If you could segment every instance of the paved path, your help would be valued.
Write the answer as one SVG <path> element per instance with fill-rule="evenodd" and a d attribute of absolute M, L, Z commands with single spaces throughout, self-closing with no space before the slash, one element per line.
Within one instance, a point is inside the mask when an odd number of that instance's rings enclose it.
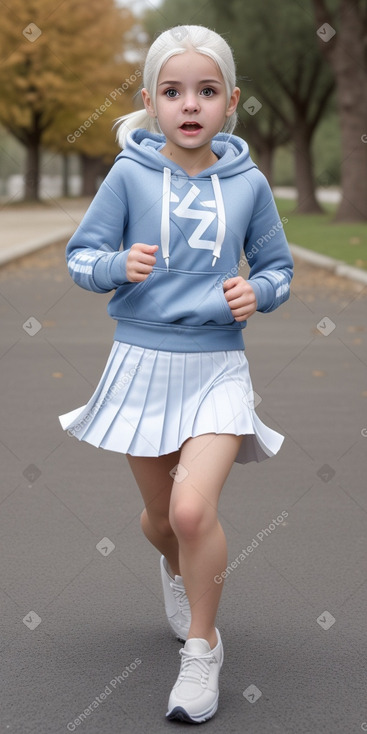
<path fill-rule="evenodd" d="M 44 246 L 70 237 L 78 226 L 91 200 L 87 198 L 67 199 L 54 199 L 50 198 L 46 201 L 35 205 L 15 204 L 11 206 L 3 207 L 0 211 L 0 265 L 15 258 L 36 250 Z"/>
<path fill-rule="evenodd" d="M 331 188 L 318 187 L 315 192 L 317 198 L 320 202 L 339 203 L 341 196 L 341 192 L 339 188 Z M 296 188 L 291 186 L 275 186 L 273 190 L 274 195 L 281 198 L 292 199 L 296 199 L 298 195 Z"/>
<path fill-rule="evenodd" d="M 49 197 L 37 205 L 20 203 L 0 208 L 0 265 L 13 259 L 44 246 L 70 237 L 81 220 L 91 200 L 90 198 L 58 198 Z M 337 190 L 319 190 L 318 195 L 321 200 L 338 201 L 341 193 Z M 276 187 L 274 191 L 275 195 L 286 198 L 296 198 L 296 190 L 292 187 Z"/>
<path fill-rule="evenodd" d="M 50 197 L 45 201 L 36 205 L 22 203 L 3 207 L 0 211 L 0 266 L 17 258 L 53 243 L 61 241 L 65 238 L 69 239 L 76 229 L 89 205 L 91 198 L 57 199 Z M 347 277 L 363 284 L 367 284 L 367 272 L 360 268 L 353 267 L 335 259 L 296 245 L 291 244 L 292 254 L 305 261 Z M 322 200 L 334 201 L 340 195 L 338 191 L 319 190 L 318 195 Z M 276 195 L 291 198 L 297 196 L 294 188 L 279 187 L 274 190 Z"/>
<path fill-rule="evenodd" d="M 171 635 L 165 619 L 158 566 L 159 557 L 141 534 L 138 519 L 143 506 L 124 455 L 97 449 L 67 436 L 60 428 L 57 416 L 86 402 L 101 373 L 111 346 L 114 325 L 105 312 L 109 296 L 89 293 L 75 286 L 67 274 L 63 244 L 46 248 L 0 269 L 1 335 L 0 339 L 2 414 L 0 433 L 1 485 L 0 489 L 2 706 L 0 731 L 12 734 L 67 734 L 68 730 L 92 734 L 119 734 L 188 731 L 187 725 L 164 720 L 169 692 L 179 670 L 179 644 Z M 210 733 L 349 734 L 367 730 L 366 674 L 367 530 L 366 468 L 367 416 L 366 288 L 298 262 L 291 300 L 272 315 L 255 314 L 244 331 L 255 391 L 260 395 L 259 416 L 287 437 L 279 455 L 260 464 L 234 465 L 221 497 L 220 518 L 228 539 L 228 561 L 234 565 L 226 580 L 217 623 L 224 641 L 225 659 L 220 679 L 220 708 L 204 729 Z M 106 557 L 98 549 L 107 539 L 116 546 Z"/>

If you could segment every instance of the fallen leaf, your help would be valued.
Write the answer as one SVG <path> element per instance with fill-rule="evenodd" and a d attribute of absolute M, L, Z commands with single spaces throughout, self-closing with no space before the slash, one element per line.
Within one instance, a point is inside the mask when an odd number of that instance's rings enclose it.
<path fill-rule="evenodd" d="M 360 332 L 361 332 L 365 331 L 365 327 L 363 325 L 353 326 L 355 325 L 351 325 L 347 327 L 347 331 L 351 333 Z"/>

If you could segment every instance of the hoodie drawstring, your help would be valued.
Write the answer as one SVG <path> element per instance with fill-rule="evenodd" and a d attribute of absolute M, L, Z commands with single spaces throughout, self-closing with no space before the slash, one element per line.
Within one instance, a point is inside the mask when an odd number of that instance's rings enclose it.
<path fill-rule="evenodd" d="M 216 173 L 211 176 L 211 177 L 217 211 L 217 218 L 218 222 L 216 239 L 213 251 L 213 256 L 212 265 L 213 267 L 220 256 L 221 249 L 225 234 L 226 227 L 225 226 L 225 212 L 223 199 L 219 179 Z"/>
<path fill-rule="evenodd" d="M 162 206 L 161 217 L 161 241 L 162 255 L 166 264 L 167 272 L 169 269 L 169 252 L 170 230 L 170 204 L 171 182 L 171 170 L 164 166 L 163 173 Z M 221 253 L 221 249 L 225 235 L 226 230 L 225 209 L 219 179 L 217 174 L 212 174 L 211 179 L 217 211 L 217 231 L 213 251 L 212 267 L 214 266 Z"/>
<path fill-rule="evenodd" d="M 162 200 L 161 223 L 161 239 L 162 255 L 165 260 L 167 271 L 169 270 L 169 250 L 170 228 L 169 220 L 170 210 L 170 191 L 171 173 L 170 168 L 164 167 L 163 172 L 163 185 Z"/>

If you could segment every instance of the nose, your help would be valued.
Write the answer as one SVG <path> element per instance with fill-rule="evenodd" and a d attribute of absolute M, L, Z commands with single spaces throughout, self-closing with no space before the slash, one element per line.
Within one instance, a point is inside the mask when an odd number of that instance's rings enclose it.
<path fill-rule="evenodd" d="M 195 94 L 191 94 L 189 93 L 185 95 L 183 102 L 183 110 L 189 112 L 193 112 L 198 110 L 199 108 L 199 103 L 197 98 Z"/>

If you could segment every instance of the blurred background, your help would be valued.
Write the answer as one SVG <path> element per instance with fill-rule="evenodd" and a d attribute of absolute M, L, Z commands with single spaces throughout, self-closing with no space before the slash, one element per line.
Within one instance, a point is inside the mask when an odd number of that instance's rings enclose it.
<path fill-rule="evenodd" d="M 5 208 L 27 202 L 46 207 L 50 199 L 93 196 L 119 151 L 112 126 L 117 117 L 141 106 L 142 67 L 148 46 L 161 31 L 178 24 L 205 24 L 224 36 L 234 51 L 241 94 L 237 133 L 249 143 L 252 156 L 272 185 L 281 217 L 287 217 L 286 233 L 290 241 L 367 270 L 367 67 L 366 63 L 367 13 L 365 0 L 247 0 L 153 0 L 88 0 L 64 0 L 58 3 L 47 0 L 15 0 L 3 10 L 0 31 L 0 201 Z"/>

